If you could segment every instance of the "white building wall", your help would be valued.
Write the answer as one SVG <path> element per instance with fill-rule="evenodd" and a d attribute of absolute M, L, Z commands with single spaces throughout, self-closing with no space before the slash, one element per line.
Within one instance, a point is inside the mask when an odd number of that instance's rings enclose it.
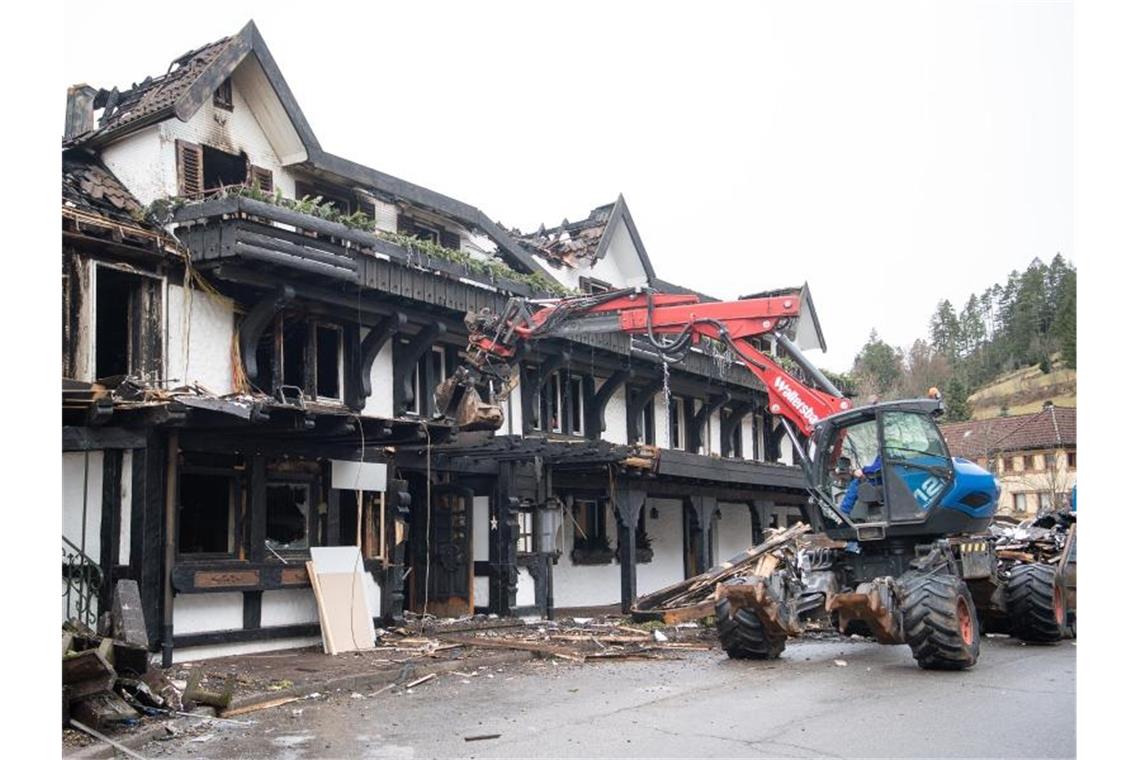
<path fill-rule="evenodd" d="M 235 323 L 235 314 L 232 300 L 195 289 L 190 289 L 190 297 L 186 298 L 187 291 L 181 285 L 168 286 L 166 335 L 167 345 L 167 378 L 175 378 L 182 384 L 197 382 L 215 394 L 222 395 L 233 392 L 233 346 Z"/>
<path fill-rule="evenodd" d="M 535 581 L 528 568 L 519 568 L 516 597 L 516 606 L 523 607 L 533 606 L 537 603 L 536 598 L 536 594 Z"/>
<path fill-rule="evenodd" d="M 625 386 L 618 389 L 608 401 L 604 413 L 605 429 L 601 436 L 603 440 L 617 444 L 624 444 L 629 443 L 626 419 Z"/>
<path fill-rule="evenodd" d="M 654 410 L 655 436 L 655 441 L 657 446 L 663 448 L 668 448 L 669 444 L 668 410 L 664 393 L 659 393 L 655 395 L 653 403 Z"/>
<path fill-rule="evenodd" d="M 719 412 L 710 417 L 707 431 L 708 439 L 705 443 L 705 448 L 706 454 L 714 454 L 718 455 L 722 453 L 720 443 L 721 418 Z"/>
<path fill-rule="evenodd" d="M 505 425 L 500 429 L 507 433 L 521 435 L 523 428 L 523 410 L 521 384 L 519 380 L 519 372 L 517 368 L 512 372 L 512 381 L 513 385 L 507 400 L 508 408 L 504 410 L 509 424 Z"/>
<path fill-rule="evenodd" d="M 780 454 L 779 463 L 791 466 L 794 464 L 793 457 L 793 444 L 786 434 L 781 440 L 780 449 Z"/>
<path fill-rule="evenodd" d="M 560 543 L 562 554 L 553 568 L 554 607 L 569 607 L 607 605 L 620 602 L 620 566 L 615 559 L 604 565 L 573 565 L 570 555 L 573 549 L 574 526 L 567 513 L 564 517 Z M 616 548 L 617 524 L 612 510 L 608 510 L 606 528 L 611 547 Z"/>
<path fill-rule="evenodd" d="M 266 590 L 262 595 L 261 626 L 266 627 L 320 622 L 314 593 L 310 587 L 302 589 L 288 589 Z"/>
<path fill-rule="evenodd" d="M 176 594 L 174 598 L 173 627 L 175 635 L 215 631 L 241 629 L 243 625 L 243 594 L 239 592 L 221 592 L 217 593 Z"/>
<path fill-rule="evenodd" d="M 84 452 L 64 452 L 62 469 L 63 491 L 63 535 L 97 563 L 100 559 L 103 474 L 103 452 L 99 450 Z M 84 496 L 86 492 L 86 520 L 84 520 Z M 85 476 L 85 457 L 86 461 L 86 481 Z M 84 536 L 84 524 L 87 529 Z"/>
<path fill-rule="evenodd" d="M 372 393 L 366 400 L 362 413 L 365 416 L 388 418 L 392 418 L 394 409 L 393 386 L 393 339 L 386 344 L 377 355 L 373 363 L 371 371 L 371 379 Z M 367 335 L 368 329 L 364 327 L 361 331 L 362 338 Z"/>
<path fill-rule="evenodd" d="M 184 648 L 176 648 L 173 653 L 172 661 L 175 663 L 190 662 L 219 657 L 308 647 L 321 644 L 321 636 L 270 639 L 241 643 L 234 643 Z"/>
<path fill-rule="evenodd" d="M 725 561 L 741 551 L 750 548 L 752 526 L 750 510 L 746 504 L 722 502 L 717 505 L 721 516 L 717 522 L 715 552 L 713 559 L 714 564 Z"/>
<path fill-rule="evenodd" d="M 130 562 L 131 516 L 133 477 L 133 451 L 128 449 L 123 452 L 120 482 L 120 527 L 118 564 L 127 566 Z"/>
<path fill-rule="evenodd" d="M 637 586 L 639 594 L 655 590 L 684 579 L 683 534 L 683 502 L 678 499 L 647 499 L 645 524 L 653 552 L 653 559 L 651 563 L 637 565 Z M 651 508 L 657 508 L 658 518 L 652 518 Z"/>
<path fill-rule="evenodd" d="M 753 425 L 753 415 L 749 414 L 744 417 L 742 421 L 742 446 L 741 457 L 744 459 L 752 459 L 754 455 L 754 451 L 752 435 Z"/>

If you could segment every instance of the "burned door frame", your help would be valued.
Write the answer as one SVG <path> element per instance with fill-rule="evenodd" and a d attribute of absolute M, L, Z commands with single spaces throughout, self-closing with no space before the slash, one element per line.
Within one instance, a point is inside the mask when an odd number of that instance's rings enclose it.
<path fill-rule="evenodd" d="M 417 499 L 413 509 L 411 572 L 408 579 L 407 609 L 416 612 L 427 612 L 438 617 L 450 617 L 474 613 L 474 569 L 472 524 L 475 489 L 468 485 L 455 483 L 431 484 L 429 501 L 427 488 Z M 463 501 L 462 515 L 466 536 L 464 551 L 460 551 L 452 539 L 440 544 L 433 538 L 441 534 L 440 513 L 434 509 L 437 498 L 459 496 Z M 455 558 L 466 566 L 466 594 L 442 597 L 447 600 L 465 599 L 462 611 L 456 603 L 449 601 L 440 606 L 439 585 L 433 586 L 433 571 L 436 582 L 440 577 L 437 572 L 447 569 L 448 557 Z M 448 539 L 454 538 L 456 524 L 452 519 Z M 425 575 L 429 587 L 426 594 L 421 580 Z M 428 510 L 432 510 L 430 530 L 427 523 Z M 448 577 L 455 579 L 458 574 L 454 567 Z M 425 566 L 425 548 L 427 562 Z"/>

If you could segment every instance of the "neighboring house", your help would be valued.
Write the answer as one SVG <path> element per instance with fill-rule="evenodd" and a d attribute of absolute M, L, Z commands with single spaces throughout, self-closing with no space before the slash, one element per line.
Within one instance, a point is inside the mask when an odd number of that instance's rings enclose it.
<path fill-rule="evenodd" d="M 664 380 L 660 362 L 645 342 L 620 335 L 580 335 L 529 346 L 510 378 L 505 427 L 496 434 L 457 433 L 435 415 L 432 388 L 457 366 L 467 341 L 463 318 L 468 311 L 502 310 L 512 296 L 554 298 L 569 291 L 647 286 L 671 293 L 685 290 L 658 279 L 623 197 L 583 219 L 526 235 L 506 230 L 473 206 L 323 151 L 253 22 L 236 34 L 181 56 L 162 74 L 124 90 L 71 87 L 63 149 L 63 452 L 66 615 L 93 616 L 108 606 L 114 579 L 138 580 L 152 646 L 168 661 L 314 642 L 320 629 L 303 562 L 313 545 L 362 545 L 371 611 L 379 624 L 400 619 L 406 609 L 440 615 L 549 613 L 555 608 L 631 603 L 637 593 L 692 576 L 753 543 L 764 528 L 797 520 L 806 497 L 782 427 L 768 414 L 766 389 L 742 366 L 702 343 Z M 799 340 L 805 346 L 824 345 L 806 287 Z"/>
<path fill-rule="evenodd" d="M 1068 506 L 1070 492 L 1076 482 L 1077 458 L 1076 409 L 1056 406 L 1047 401 L 1040 412 L 981 420 L 943 424 L 942 429 L 953 455 L 972 459 L 998 476 L 1002 489 L 998 513 L 1020 517 L 1031 516 Z"/>

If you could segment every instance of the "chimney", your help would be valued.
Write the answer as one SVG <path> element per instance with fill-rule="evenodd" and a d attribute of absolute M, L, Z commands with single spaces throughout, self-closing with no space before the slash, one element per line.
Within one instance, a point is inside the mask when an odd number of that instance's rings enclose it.
<path fill-rule="evenodd" d="M 66 117 L 64 139 L 69 140 L 94 129 L 94 100 L 97 93 L 97 89 L 85 84 L 77 84 L 68 88 Z"/>

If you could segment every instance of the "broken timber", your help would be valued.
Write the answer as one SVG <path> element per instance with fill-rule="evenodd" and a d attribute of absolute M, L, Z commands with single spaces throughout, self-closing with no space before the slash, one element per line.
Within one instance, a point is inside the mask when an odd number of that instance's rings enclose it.
<path fill-rule="evenodd" d="M 754 568 L 774 567 L 773 561 L 766 558 L 771 553 L 794 544 L 797 539 L 811 530 L 809 525 L 801 523 L 772 534 L 766 541 L 739 554 L 717 567 L 697 576 L 676 583 L 638 598 L 634 605 L 632 613 L 635 620 L 661 620 L 669 625 L 713 615 L 713 597 L 717 584 L 736 575 Z"/>

